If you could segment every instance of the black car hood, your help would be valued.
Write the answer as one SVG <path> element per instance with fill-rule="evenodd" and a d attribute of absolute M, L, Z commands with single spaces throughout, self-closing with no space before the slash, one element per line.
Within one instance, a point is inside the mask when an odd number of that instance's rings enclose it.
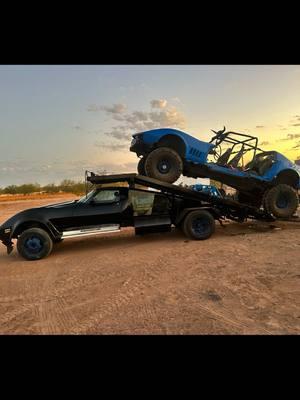
<path fill-rule="evenodd" d="M 40 219 L 50 217 L 51 215 L 55 215 L 56 211 L 54 210 L 61 210 L 65 208 L 69 208 L 77 204 L 77 200 L 72 200 L 74 201 L 69 201 L 61 203 L 52 204 L 44 206 L 26 209 L 16 214 L 10 218 L 1 225 L 1 228 L 13 225 L 25 219 Z"/>

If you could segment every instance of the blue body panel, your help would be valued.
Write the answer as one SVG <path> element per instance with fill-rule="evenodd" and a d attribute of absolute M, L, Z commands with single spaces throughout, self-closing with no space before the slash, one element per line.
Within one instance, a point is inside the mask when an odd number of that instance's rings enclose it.
<path fill-rule="evenodd" d="M 176 129 L 166 128 L 161 129 L 156 129 L 143 132 L 143 142 L 148 145 L 155 145 L 163 136 L 171 135 L 179 137 L 184 143 L 186 148 L 184 161 L 204 165 L 213 171 L 222 173 L 228 176 L 244 178 L 242 177 L 251 177 L 262 182 L 271 182 L 282 170 L 292 170 L 297 172 L 299 176 L 298 189 L 300 189 L 300 167 L 293 163 L 280 153 L 274 151 L 275 157 L 275 163 L 267 170 L 265 174 L 261 176 L 249 171 L 244 171 L 221 166 L 211 162 L 207 162 L 208 153 L 214 148 L 214 145 L 197 139 L 186 133 Z"/>
<path fill-rule="evenodd" d="M 220 197 L 222 197 L 220 193 L 216 187 L 212 185 L 194 184 L 196 185 L 192 185 L 191 188 L 196 191 L 207 193 L 208 193 L 213 196 Z"/>
<path fill-rule="evenodd" d="M 185 158 L 187 162 L 188 161 L 198 163 L 205 163 L 209 152 L 214 146 L 211 144 L 199 140 L 186 133 L 179 130 L 168 128 L 164 128 L 160 129 L 156 129 L 144 132 L 143 133 L 143 140 L 146 144 L 150 145 L 154 144 L 159 141 L 163 137 L 169 135 L 177 136 L 182 139 L 185 144 L 186 148 Z"/>

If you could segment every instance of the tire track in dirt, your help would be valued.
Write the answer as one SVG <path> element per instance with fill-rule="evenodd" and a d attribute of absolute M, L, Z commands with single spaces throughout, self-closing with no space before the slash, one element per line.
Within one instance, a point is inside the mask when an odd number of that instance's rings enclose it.
<path fill-rule="evenodd" d="M 79 327 L 75 329 L 76 333 L 86 333 L 97 325 L 101 319 L 108 317 L 114 312 L 130 303 L 133 297 L 139 292 L 145 291 L 151 287 L 153 288 L 151 282 L 153 281 L 164 272 L 168 272 L 165 268 L 170 264 L 163 257 L 159 257 L 155 266 L 147 270 L 147 267 L 143 269 L 143 278 L 134 277 L 140 281 L 131 284 L 125 294 L 122 288 L 116 295 L 111 297 L 107 302 L 102 305 L 89 317 L 84 321 L 79 323 Z M 219 312 L 207 305 L 198 304 L 199 307 L 204 313 L 212 315 L 218 321 L 222 321 L 232 326 L 234 326 L 244 331 L 258 331 L 270 334 L 271 332 L 263 328 L 254 328 L 248 324 L 234 320 L 232 317 L 227 315 L 229 313 Z M 153 321 L 156 314 L 153 307 L 149 308 L 149 304 L 144 304 L 142 307 L 142 314 Z"/>
<path fill-rule="evenodd" d="M 99 269 L 89 270 L 87 276 L 81 265 L 77 265 L 70 270 L 71 277 L 64 281 L 64 285 L 59 288 L 51 286 L 57 277 L 60 270 L 61 265 L 57 265 L 59 260 L 56 260 L 55 265 L 52 266 L 47 273 L 42 286 L 38 294 L 26 302 L 10 311 L 3 314 L 0 318 L 0 327 L 30 311 L 35 307 L 38 307 L 41 321 L 46 321 L 49 327 L 40 325 L 39 323 L 40 333 L 45 334 L 53 331 L 54 317 L 53 302 L 69 293 L 74 293 L 74 291 L 90 286 L 101 285 L 110 281 L 113 281 L 124 276 L 124 271 L 120 270 L 108 272 L 105 269 L 102 273 Z M 13 300 L 24 300 L 24 296 L 15 296 Z M 9 296 L 4 299 L 7 303 L 11 300 Z M 71 320 L 75 317 L 70 315 L 65 318 Z M 51 314 L 50 319 L 48 317 L 48 309 Z M 84 276 L 78 275 L 81 271 Z M 99 277 L 101 273 L 105 275 Z M 60 316 L 59 318 L 64 318 Z"/>
<path fill-rule="evenodd" d="M 108 331 L 158 333 L 201 332 L 202 328 L 210 333 L 227 331 L 226 326 L 232 326 L 229 331 L 247 333 L 295 332 L 299 318 L 296 306 L 297 287 L 292 277 L 297 275 L 296 265 L 299 235 L 291 245 L 290 236 L 294 232 L 291 228 L 276 232 L 281 241 L 274 248 L 274 235 L 268 234 L 248 235 L 235 238 L 233 243 L 230 232 L 238 232 L 238 227 L 231 227 L 227 235 L 220 235 L 204 243 L 177 241 L 175 235 L 163 240 L 156 238 L 129 242 L 117 237 L 97 247 L 97 242 L 78 251 L 79 243 L 66 248 L 66 252 L 60 251 L 40 263 L 37 268 L 13 261 L 9 267 L 1 253 L 0 261 L 3 265 L 0 281 L 0 332 L 23 333 L 76 333 L 76 329 L 83 333 Z M 208 290 L 213 290 L 225 300 L 212 302 L 208 297 L 201 295 Z M 249 262 L 241 264 L 240 260 L 245 251 L 249 252 Z M 217 245 L 217 265 L 212 260 L 216 254 Z M 263 285 L 264 281 L 272 284 Z M 88 257 L 90 249 L 92 257 Z"/>
<path fill-rule="evenodd" d="M 248 333 L 252 332 L 253 333 L 257 333 L 259 332 L 271 335 L 272 333 L 264 328 L 260 327 L 254 327 L 246 323 L 231 318 L 228 314 L 229 313 L 219 312 L 215 310 L 211 307 L 207 305 L 198 304 L 199 308 L 203 310 L 205 312 L 211 314 L 215 316 L 216 320 L 222 321 L 226 323 L 241 329 L 243 330 L 243 333 Z"/>
<path fill-rule="evenodd" d="M 159 265 L 155 263 L 155 267 L 147 265 L 136 274 L 138 275 L 126 281 L 126 285 L 123 285 L 121 289 L 117 293 L 113 295 L 91 315 L 83 321 L 79 322 L 79 326 L 73 331 L 78 334 L 86 333 L 97 325 L 102 319 L 111 315 L 123 307 L 129 304 L 136 294 L 146 290 L 153 286 L 150 283 L 162 272 L 165 263 L 162 257 L 158 258 Z"/>
<path fill-rule="evenodd" d="M 213 315 L 217 321 L 221 321 L 241 329 L 247 332 L 256 332 L 258 331 L 262 333 L 269 334 L 273 334 L 266 329 L 262 327 L 254 327 L 250 324 L 240 321 L 238 321 L 234 318 L 232 318 L 232 312 L 224 307 L 225 311 L 217 311 L 206 302 L 202 300 L 202 303 L 199 302 L 197 305 L 204 313 L 208 313 Z M 165 258 L 161 258 L 161 263 L 163 263 L 165 267 L 170 266 L 170 263 Z M 185 265 L 189 265 L 188 258 L 189 260 L 189 255 L 185 259 Z M 176 257 L 176 250 L 173 255 Z M 153 278 L 154 278 L 158 275 L 156 273 Z M 149 275 L 151 276 L 151 271 Z M 170 269 L 167 270 L 170 272 Z M 176 274 L 176 271 L 173 272 Z"/>
<path fill-rule="evenodd" d="M 59 289 L 50 287 L 57 277 L 58 271 L 56 267 L 49 270 L 41 290 L 43 300 L 38 299 L 34 302 L 26 303 L 11 312 L 7 313 L 0 318 L 0 324 L 9 322 L 21 314 L 25 313 L 38 306 L 40 321 L 44 321 L 39 325 L 41 334 L 64 332 L 70 332 L 79 333 L 86 332 L 94 327 L 102 319 L 109 316 L 122 307 L 126 306 L 138 292 L 145 291 L 150 288 L 155 288 L 152 283 L 154 281 L 164 273 L 170 273 L 170 263 L 165 259 L 166 255 L 159 256 L 154 265 L 145 265 L 143 269 L 138 271 L 137 276 L 128 278 L 119 292 L 112 296 L 109 300 L 99 307 L 97 311 L 84 322 L 78 322 L 78 328 L 76 319 L 71 311 L 67 311 L 66 303 L 61 297 L 69 291 L 72 292 L 76 289 L 84 287 L 90 284 L 98 284 L 114 278 L 124 276 L 124 271 L 116 271 L 109 273 L 103 278 L 95 281 L 94 273 L 86 278 L 72 277 L 72 279 L 66 280 L 67 284 Z M 227 323 L 244 330 L 252 330 L 252 327 L 246 324 L 238 322 L 230 317 L 227 313 L 217 312 L 209 306 L 198 304 L 204 313 L 212 314 L 217 320 L 221 320 Z M 155 315 L 152 308 L 149 316 L 149 305 L 146 304 L 142 306 L 142 313 L 153 321 Z M 265 329 L 261 330 L 266 333 L 271 333 Z M 93 299 L 87 301 L 92 303 Z"/>
<path fill-rule="evenodd" d="M 92 274 L 90 273 L 88 277 L 81 278 L 75 272 L 79 267 L 72 269 L 72 274 L 71 279 L 66 280 L 64 286 L 57 288 L 48 286 L 54 281 L 57 276 L 57 272 L 55 273 L 53 269 L 49 270 L 42 286 L 38 294 L 34 295 L 29 301 L 25 302 L 21 305 L 15 307 L 14 310 L 8 311 L 1 315 L 0 320 L 0 327 L 10 321 L 31 310 L 35 307 L 39 307 L 41 316 L 39 317 L 43 320 L 47 316 L 44 314 L 45 310 L 46 304 L 56 299 L 76 290 L 82 289 L 82 287 L 87 287 L 91 285 L 100 285 L 106 282 L 124 276 L 124 271 L 109 272 L 99 280 L 99 275 L 96 271 Z M 24 296 L 7 296 L 3 298 L 4 302 L 8 303 L 10 302 L 24 300 Z M 0 300 L 2 303 L 2 299 L 0 296 Z"/>

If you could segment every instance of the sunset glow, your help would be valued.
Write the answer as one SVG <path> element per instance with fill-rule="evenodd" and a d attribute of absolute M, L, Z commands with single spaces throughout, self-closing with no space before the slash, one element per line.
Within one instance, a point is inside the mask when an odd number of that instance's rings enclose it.
<path fill-rule="evenodd" d="M 132 133 L 159 127 L 175 127 L 203 140 L 209 140 L 212 134 L 211 129 L 220 130 L 225 125 L 227 130 L 247 133 L 259 137 L 259 146 L 266 150 L 277 150 L 293 161 L 300 158 L 300 66 L 253 66 L 208 65 L 190 66 L 186 65 L 168 66 L 129 65 L 125 66 L 0 66 L 0 129 L 1 135 L 0 158 L 0 186 L 28 182 L 50 183 L 66 179 L 82 179 L 85 169 L 112 172 L 131 172 L 136 170 L 136 155 L 128 151 Z"/>

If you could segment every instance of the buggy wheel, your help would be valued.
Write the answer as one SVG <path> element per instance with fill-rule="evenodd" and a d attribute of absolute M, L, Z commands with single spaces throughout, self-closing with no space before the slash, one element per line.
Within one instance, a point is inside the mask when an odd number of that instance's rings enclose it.
<path fill-rule="evenodd" d="M 157 179 L 164 182 L 173 183 L 179 178 L 182 173 L 183 169 L 183 165 L 182 160 L 178 153 L 172 149 L 164 147 L 160 147 L 152 151 L 147 157 L 145 164 L 145 171 L 147 176 Z"/>
<path fill-rule="evenodd" d="M 18 239 L 17 244 L 17 248 L 20 255 L 27 260 L 38 260 L 48 256 L 52 250 L 53 246 L 53 242 L 51 238 L 48 233 L 44 230 L 39 228 L 30 228 L 21 233 Z"/>
<path fill-rule="evenodd" d="M 137 166 L 137 170 L 139 175 L 144 175 L 144 176 L 146 175 L 145 168 L 145 163 L 146 157 L 142 157 L 139 161 Z"/>
<path fill-rule="evenodd" d="M 288 218 L 292 216 L 296 211 L 299 204 L 299 200 L 297 192 L 291 186 L 284 184 L 279 184 L 272 188 L 265 194 L 264 199 L 264 206 L 267 212 L 272 214 L 278 218 Z"/>
<path fill-rule="evenodd" d="M 183 222 L 183 231 L 186 236 L 192 239 L 199 240 L 203 240 L 208 238 L 214 233 L 215 229 L 215 220 L 213 216 L 209 212 L 205 210 L 198 210 L 189 213 L 185 218 Z"/>

